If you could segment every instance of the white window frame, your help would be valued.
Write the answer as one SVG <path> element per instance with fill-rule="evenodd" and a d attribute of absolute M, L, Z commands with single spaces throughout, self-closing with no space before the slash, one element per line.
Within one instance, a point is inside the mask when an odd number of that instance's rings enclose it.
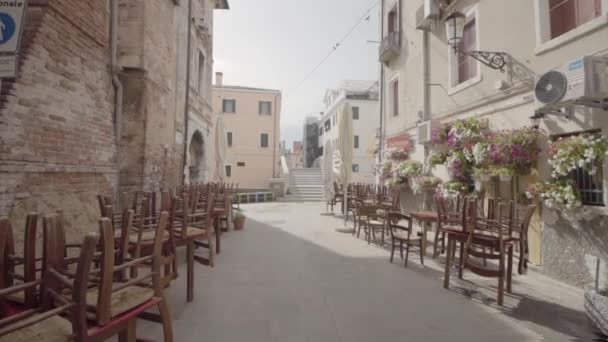
<path fill-rule="evenodd" d="M 476 76 L 464 82 L 458 84 L 454 84 L 454 81 L 458 79 L 459 66 L 458 65 L 458 57 L 453 48 L 448 45 L 447 47 L 448 51 L 448 95 L 452 95 L 477 84 L 482 81 L 482 70 L 480 61 L 475 61 L 476 67 Z M 475 20 L 476 45 L 475 49 L 480 51 L 480 25 L 478 5 L 475 5 L 465 12 L 467 18 L 465 23 L 468 23 L 473 17 Z"/>
<path fill-rule="evenodd" d="M 272 116 L 272 105 L 273 107 L 272 101 L 270 101 L 260 100 L 258 103 L 258 107 L 259 115 Z M 263 104 L 267 104 L 269 105 L 268 109 L 268 113 L 264 113 L 262 110 L 264 106 L 263 105 Z"/>
<path fill-rule="evenodd" d="M 388 103 L 386 107 L 388 110 L 389 108 L 388 115 L 389 118 L 397 118 L 401 115 L 400 111 L 402 110 L 402 106 L 399 95 L 397 99 L 399 110 L 396 116 L 394 113 L 395 111 L 393 107 L 394 103 L 393 98 L 394 94 L 392 88 L 394 82 L 398 82 L 399 89 L 398 87 L 399 92 L 403 91 L 402 90 L 402 85 L 400 81 L 400 74 L 398 73 L 391 77 L 388 81 L 388 93 L 387 99 Z"/>
<path fill-rule="evenodd" d="M 602 0 L 601 4 L 602 8 L 602 13 L 598 17 L 587 22 L 555 38 L 551 39 L 551 32 L 549 10 L 549 0 L 534 0 L 535 25 L 536 29 L 536 46 L 534 52 L 536 56 L 555 49 L 591 32 L 608 25 L 608 0 Z"/>

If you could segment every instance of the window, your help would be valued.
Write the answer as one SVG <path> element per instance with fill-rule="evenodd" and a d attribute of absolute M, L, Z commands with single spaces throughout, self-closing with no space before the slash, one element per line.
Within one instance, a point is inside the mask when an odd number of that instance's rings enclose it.
<path fill-rule="evenodd" d="M 549 15 L 551 39 L 555 38 L 562 35 L 587 22 L 600 16 L 602 11 L 602 7 L 601 0 L 549 0 Z"/>
<path fill-rule="evenodd" d="M 324 131 L 323 126 L 320 126 L 319 129 L 319 136 L 323 136 Z"/>
<path fill-rule="evenodd" d="M 399 114 L 399 81 L 400 80 L 396 79 L 390 83 L 389 88 L 389 109 L 392 116 L 398 116 Z"/>
<path fill-rule="evenodd" d="M 581 198 L 581 202 L 583 205 L 594 206 L 604 206 L 603 177 L 602 167 L 599 167 L 597 173 L 592 175 L 585 168 L 578 168 L 572 171 L 570 175 L 580 194 Z M 577 132 L 579 133 L 561 135 L 552 137 L 553 140 L 562 137 L 566 137 L 581 134 L 601 134 L 599 130 L 593 130 L 595 131 Z"/>
<path fill-rule="evenodd" d="M 227 132 L 227 145 L 228 147 L 232 147 L 233 143 L 233 133 L 231 132 Z"/>
<path fill-rule="evenodd" d="M 325 131 L 329 131 L 331 128 L 331 120 L 329 119 L 328 118 L 325 122 Z"/>
<path fill-rule="evenodd" d="M 475 77 L 477 73 L 477 61 L 474 59 L 464 54 L 458 54 L 457 58 L 458 62 L 458 69 L 457 84 L 463 83 Z M 476 28 L 475 23 L 476 21 L 474 17 L 473 19 L 466 23 L 464 27 L 463 36 L 460 42 L 460 50 L 463 51 L 477 50 Z"/>
<path fill-rule="evenodd" d="M 235 113 L 236 111 L 236 100 L 232 99 L 223 99 L 222 109 L 223 113 Z"/>
<path fill-rule="evenodd" d="M 237 162 L 237 167 L 245 167 L 246 165 L 246 163 L 244 162 Z"/>
<path fill-rule="evenodd" d="M 359 137 L 360 136 L 356 135 L 354 137 L 354 148 L 357 149 L 359 148 Z"/>
<path fill-rule="evenodd" d="M 204 89 L 205 77 L 205 57 L 201 51 L 199 51 L 198 70 L 198 90 L 199 94 L 203 93 Z"/>
<path fill-rule="evenodd" d="M 353 119 L 354 120 L 359 120 L 359 107 L 352 107 Z"/>
<path fill-rule="evenodd" d="M 230 165 L 226 165 L 225 168 L 226 173 L 226 177 L 230 178 L 231 176 L 232 166 Z"/>
<path fill-rule="evenodd" d="M 399 32 L 399 17 L 398 12 L 399 6 L 399 2 L 397 2 L 388 14 L 387 17 L 387 30 L 388 34 L 393 33 Z"/>
<path fill-rule="evenodd" d="M 353 164 L 352 167 L 352 172 L 357 173 L 359 172 L 359 165 L 357 164 Z"/>
<path fill-rule="evenodd" d="M 259 114 L 262 115 L 271 115 L 271 112 L 272 106 L 271 102 L 265 101 L 260 101 L 259 104 Z"/>
<path fill-rule="evenodd" d="M 263 148 L 268 148 L 269 146 L 269 137 L 267 133 L 262 133 L 260 136 L 260 146 Z"/>

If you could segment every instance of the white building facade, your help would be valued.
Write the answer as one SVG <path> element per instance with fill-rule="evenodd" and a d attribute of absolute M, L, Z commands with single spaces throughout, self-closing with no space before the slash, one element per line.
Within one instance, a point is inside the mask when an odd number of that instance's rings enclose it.
<path fill-rule="evenodd" d="M 335 89 L 327 90 L 324 100 L 324 111 L 319 120 L 319 146 L 323 148 L 329 142 L 336 148 L 339 136 L 337 112 L 342 104 L 348 103 L 352 107 L 353 123 L 353 164 L 352 183 L 372 183 L 376 180 L 374 175 L 375 163 L 373 152 L 376 140 L 376 135 L 380 126 L 379 104 L 378 97 L 378 81 L 345 81 Z M 323 149 L 323 157 L 326 157 L 326 151 Z"/>

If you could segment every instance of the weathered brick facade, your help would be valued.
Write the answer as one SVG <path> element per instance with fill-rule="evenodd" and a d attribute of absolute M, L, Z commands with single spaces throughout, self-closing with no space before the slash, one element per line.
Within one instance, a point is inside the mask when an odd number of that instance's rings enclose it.
<path fill-rule="evenodd" d="M 108 15 L 105 0 L 58 0 L 40 1 L 32 0 L 30 4 L 22 50 L 19 77 L 12 81 L 4 81 L 1 94 L 2 104 L 0 115 L 0 215 L 7 215 L 16 221 L 17 227 L 21 227 L 25 215 L 31 211 L 46 213 L 59 209 L 65 210 L 69 229 L 80 231 L 95 229 L 91 222 L 98 215 L 95 196 L 99 192 L 112 194 L 116 185 L 115 148 L 113 117 L 113 90 L 108 63 Z"/>
<path fill-rule="evenodd" d="M 115 90 L 112 82 L 110 40 L 110 0 L 29 0 L 29 5 L 18 78 L 2 82 L 0 97 L 0 215 L 8 215 L 20 230 L 27 212 L 51 213 L 59 209 L 64 210 L 71 239 L 79 238 L 83 232 L 95 230 L 99 213 L 96 196 L 100 193 L 112 196 L 131 190 L 156 190 L 181 184 L 184 173 L 184 143 L 193 133 L 187 132 L 185 127 L 187 59 L 191 53 L 189 108 L 192 131 L 203 132 L 204 140 L 213 141 L 213 118 L 210 103 L 212 56 L 211 45 L 213 8 L 228 6 L 225 0 L 192 0 L 194 20 L 204 17 L 209 30 L 192 31 L 191 51 L 187 49 L 189 1 L 155 0 L 118 0 L 118 65 L 123 68 L 119 77 L 123 86 L 123 113 L 115 118 Z M 205 54 L 204 79 L 198 79 L 199 51 Z M 211 158 L 212 145 L 206 144 L 204 158 Z M 115 137 L 117 128 L 121 137 Z"/>

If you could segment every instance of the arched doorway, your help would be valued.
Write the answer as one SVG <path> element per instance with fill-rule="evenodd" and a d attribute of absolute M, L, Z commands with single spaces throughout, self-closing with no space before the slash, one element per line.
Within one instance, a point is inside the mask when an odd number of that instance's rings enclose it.
<path fill-rule="evenodd" d="M 202 176 L 204 169 L 205 155 L 205 151 L 204 140 L 201 132 L 197 130 L 193 135 L 190 142 L 189 147 L 189 157 L 190 161 L 189 174 L 189 180 L 191 184 L 203 181 L 201 176 Z"/>

